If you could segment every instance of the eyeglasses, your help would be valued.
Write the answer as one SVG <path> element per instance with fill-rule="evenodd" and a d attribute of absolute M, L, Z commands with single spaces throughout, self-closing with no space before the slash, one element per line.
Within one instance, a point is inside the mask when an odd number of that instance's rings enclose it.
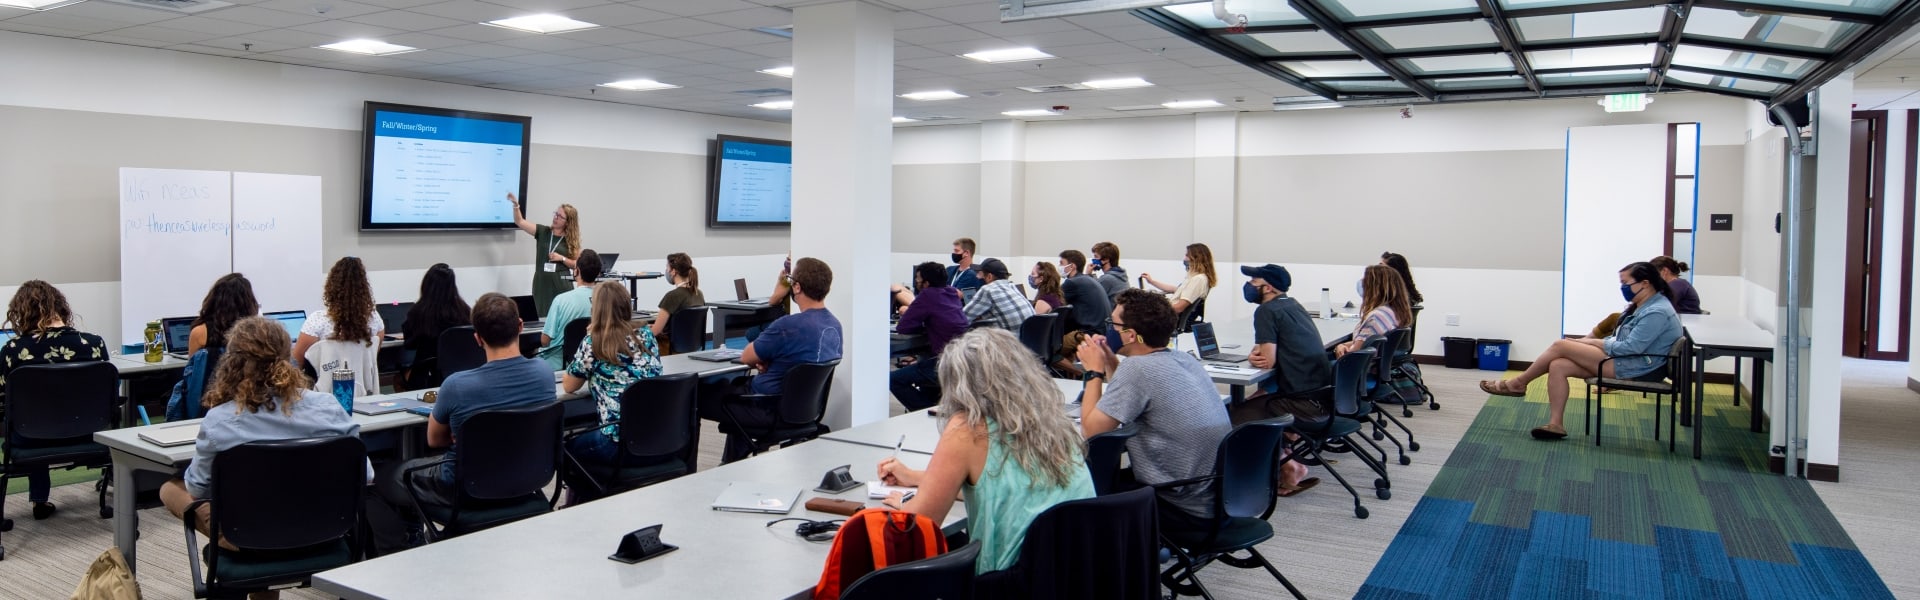
<path fill-rule="evenodd" d="M 1126 329 L 1130 329 L 1130 327 L 1124 323 L 1116 321 L 1109 320 L 1109 325 L 1116 330 Z"/>

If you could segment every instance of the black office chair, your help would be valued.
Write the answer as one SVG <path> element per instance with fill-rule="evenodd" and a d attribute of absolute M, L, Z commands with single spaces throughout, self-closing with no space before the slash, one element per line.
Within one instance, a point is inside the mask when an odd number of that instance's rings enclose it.
<path fill-rule="evenodd" d="M 93 441 L 92 434 L 115 428 L 118 393 L 118 371 L 109 361 L 97 361 L 31 365 L 16 368 L 8 375 L 5 388 L 5 429 L 0 451 L 4 453 L 4 462 L 0 462 L 0 491 L 4 491 L 8 478 L 25 476 L 29 470 L 60 468 L 110 468 L 112 459 L 106 447 Z M 112 478 L 110 471 L 105 471 L 96 485 L 100 518 L 111 518 L 112 511 L 106 500 L 107 484 Z M 0 533 L 14 528 L 12 519 L 0 519 Z M 4 497 L 0 495 L 0 514 L 4 514 Z M 4 559 L 4 546 L 0 546 L 0 559 Z"/>
<path fill-rule="evenodd" d="M 582 342 L 587 335 L 590 322 L 590 318 L 578 318 L 567 323 L 563 330 L 561 352 L 561 363 L 563 368 L 572 363 Z"/>
<path fill-rule="evenodd" d="M 425 529 L 430 542 L 465 534 L 551 511 L 560 494 L 547 497 L 542 490 L 553 479 L 562 460 L 561 437 L 562 404 L 555 402 L 531 407 L 482 411 L 469 417 L 453 435 L 462 442 L 455 473 L 455 496 L 451 506 L 423 505 L 412 485 L 405 486 L 415 509 L 429 521 Z M 412 481 L 414 472 L 441 467 L 447 459 L 407 469 L 401 481 Z"/>
<path fill-rule="evenodd" d="M 1404 405 L 1399 403 L 1406 397 L 1399 393 L 1404 390 L 1396 387 L 1394 381 L 1395 370 L 1389 359 L 1379 358 L 1392 356 L 1393 332 L 1370 337 L 1362 347 L 1373 352 L 1375 357 L 1364 385 L 1365 403 L 1372 413 L 1363 420 L 1373 425 L 1372 440 L 1388 440 L 1396 447 L 1399 465 L 1409 465 L 1411 461 L 1406 454 L 1409 450 L 1418 451 L 1419 445 L 1413 438 L 1412 432 L 1386 409 L 1385 405 Z M 1408 436 L 1409 443 L 1405 444 L 1384 427 L 1389 421 Z M 1414 402 L 1423 402 L 1416 389 L 1411 391 Z"/>
<path fill-rule="evenodd" d="M 706 349 L 708 338 L 707 334 L 709 313 L 708 307 L 701 306 L 680 309 L 671 315 L 668 324 L 668 333 L 672 354 L 682 354 Z"/>
<path fill-rule="evenodd" d="M 576 492 L 575 500 L 581 502 L 642 487 L 691 473 L 695 470 L 700 425 L 697 409 L 698 377 L 691 372 L 639 380 L 633 383 L 620 395 L 621 413 L 617 426 L 622 452 L 617 462 L 611 464 L 589 463 L 567 452 L 567 475 L 563 478 Z M 594 430 L 590 429 L 567 436 L 569 440 Z"/>
<path fill-rule="evenodd" d="M 1268 571 L 1296 598 L 1304 600 L 1304 596 L 1281 572 L 1256 549 L 1257 545 L 1273 537 L 1273 526 L 1267 521 L 1274 509 L 1278 483 L 1273 477 L 1277 452 L 1288 426 L 1298 426 L 1289 415 L 1276 418 L 1244 423 L 1234 428 L 1220 443 L 1213 475 L 1155 485 L 1161 489 L 1199 484 L 1210 486 L 1214 499 L 1214 518 L 1210 526 L 1198 529 L 1181 529 L 1162 522 L 1161 535 L 1171 550 L 1175 564 L 1162 573 L 1162 583 L 1177 595 L 1197 595 L 1212 599 L 1211 593 L 1197 577 L 1198 572 L 1215 561 L 1245 569 L 1260 567 Z M 1245 550 L 1249 555 L 1243 558 L 1232 555 Z"/>
<path fill-rule="evenodd" d="M 447 377 L 455 373 L 479 367 L 487 362 L 485 350 L 476 339 L 474 328 L 469 325 L 452 327 L 444 330 L 439 337 L 437 344 L 438 358 L 437 373 L 438 379 L 435 383 L 435 387 Z"/>
<path fill-rule="evenodd" d="M 1189 333 L 1193 324 L 1205 321 L 1205 305 L 1206 299 L 1204 297 L 1191 303 L 1186 310 L 1179 314 L 1176 321 L 1178 325 L 1175 334 Z"/>
<path fill-rule="evenodd" d="M 840 600 L 968 600 L 974 597 L 975 566 L 980 550 L 980 543 L 970 543 L 964 546 L 933 557 L 890 566 L 864 575 L 841 593 Z"/>
<path fill-rule="evenodd" d="M 1680 335 L 1665 354 L 1652 354 L 1611 356 L 1600 362 L 1603 371 L 1607 363 L 1619 358 L 1659 356 L 1667 359 L 1662 367 L 1637 378 L 1617 378 L 1595 377 L 1585 379 L 1587 424 L 1596 446 L 1601 445 L 1604 407 L 1595 408 L 1600 402 L 1599 387 L 1614 391 L 1637 392 L 1654 395 L 1656 404 L 1654 431 L 1656 441 L 1660 439 L 1660 426 L 1663 416 L 1667 417 L 1669 452 L 1676 450 L 1676 415 L 1664 414 L 1676 410 L 1682 404 L 1682 398 L 1691 394 L 1691 340 L 1685 335 Z M 1666 409 L 1662 410 L 1662 399 L 1669 399 Z"/>
<path fill-rule="evenodd" d="M 1357 518 L 1367 518 L 1369 513 L 1362 503 L 1357 491 L 1322 455 L 1322 451 L 1349 451 L 1382 476 L 1375 481 L 1376 494 L 1382 501 L 1391 497 L 1384 475 L 1385 468 L 1350 438 L 1362 429 L 1361 421 L 1340 415 L 1352 415 L 1358 412 L 1357 400 L 1364 395 L 1364 388 L 1373 357 L 1371 350 L 1359 350 L 1343 356 L 1335 362 L 1333 376 L 1334 384 L 1308 393 L 1319 405 L 1324 416 L 1314 420 L 1298 420 L 1289 427 L 1298 437 L 1291 447 L 1293 456 L 1306 456 L 1321 466 L 1354 497 L 1354 513 Z"/>
<path fill-rule="evenodd" d="M 1379 377 L 1384 381 L 1392 383 L 1391 389 L 1376 389 L 1375 401 L 1380 404 L 1400 406 L 1403 417 L 1412 417 L 1411 406 L 1426 404 L 1432 410 L 1439 410 L 1439 404 L 1430 389 L 1424 384 L 1419 367 L 1412 354 L 1415 336 L 1414 330 L 1408 326 L 1382 334 L 1387 338 L 1384 347 L 1377 352 Z M 1417 445 L 1411 448 L 1418 451 Z"/>
<path fill-rule="evenodd" d="M 1023 322 L 1018 332 L 1018 336 L 1023 345 L 1033 352 L 1043 366 L 1051 362 L 1061 343 L 1061 337 L 1053 334 L 1060 315 L 1050 313 L 1042 315 L 1033 315 Z"/>
<path fill-rule="evenodd" d="M 980 574 L 976 581 L 975 597 L 999 600 L 1160 600 L 1158 572 L 1160 545 L 1156 494 L 1152 488 L 1139 488 L 1131 491 L 1059 503 L 1037 515 L 1028 527 L 1015 563 L 1007 569 Z"/>
<path fill-rule="evenodd" d="M 219 453 L 213 467 L 211 496 L 189 504 L 183 520 L 190 572 L 196 598 L 237 597 L 293 584 L 305 588 L 313 574 L 352 563 L 358 546 L 351 534 L 358 524 L 361 495 L 366 485 L 366 450 L 357 436 L 329 437 L 249 442 Z M 203 550 L 198 541 L 196 524 L 200 507 L 211 505 L 207 530 L 215 534 Z M 226 550 L 216 542 L 222 539 L 241 550 Z M 200 568 L 203 554 L 206 561 L 205 579 Z"/>
<path fill-rule="evenodd" d="M 753 455 L 765 452 L 777 444 L 785 447 L 813 439 L 830 431 L 821 421 L 824 415 L 834 373 L 839 362 L 797 364 L 786 372 L 781 395 L 748 394 L 726 399 L 721 405 L 726 421 L 720 424 L 720 430 L 730 435 L 743 435 L 750 440 Z M 736 407 L 741 404 L 752 404 L 772 408 L 774 422 L 768 427 L 743 427 Z"/>
<path fill-rule="evenodd" d="M 1059 315 L 1055 322 L 1055 330 L 1052 336 L 1057 339 L 1062 339 L 1069 330 L 1077 327 L 1076 322 L 1077 309 L 1072 304 L 1066 304 L 1053 309 L 1052 313 Z"/>
<path fill-rule="evenodd" d="M 1119 428 L 1093 436 L 1087 440 L 1086 463 L 1097 494 L 1103 496 L 1122 491 L 1115 488 L 1122 470 L 1121 457 L 1126 452 L 1128 440 L 1138 434 L 1140 429 L 1137 425 L 1129 424 Z"/>

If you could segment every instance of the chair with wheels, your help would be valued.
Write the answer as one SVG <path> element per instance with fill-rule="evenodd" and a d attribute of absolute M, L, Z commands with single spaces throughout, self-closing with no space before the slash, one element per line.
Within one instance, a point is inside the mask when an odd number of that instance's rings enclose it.
<path fill-rule="evenodd" d="M 1121 458 L 1126 451 L 1128 441 L 1139 433 L 1140 428 L 1132 423 L 1122 427 L 1096 435 L 1087 440 L 1086 463 L 1097 494 L 1104 496 L 1120 491 L 1117 486 L 1122 471 Z"/>
<path fill-rule="evenodd" d="M 1344 415 L 1358 415 L 1359 406 L 1355 403 L 1363 396 L 1367 373 L 1374 356 L 1372 351 L 1363 349 L 1346 354 L 1334 363 L 1333 385 L 1309 392 L 1318 403 L 1324 416 L 1318 419 L 1296 421 L 1289 428 L 1298 438 L 1290 445 L 1293 456 L 1305 456 L 1320 465 L 1354 497 L 1354 513 L 1357 518 L 1367 518 L 1368 514 L 1356 489 L 1322 456 L 1322 452 L 1350 452 L 1379 475 L 1375 482 L 1376 496 L 1383 501 L 1391 497 L 1385 474 L 1385 466 L 1350 438 L 1363 429 L 1361 421 Z"/>
<path fill-rule="evenodd" d="M 572 485 L 579 501 L 603 497 L 679 477 L 695 470 L 700 424 L 696 409 L 698 378 L 691 372 L 639 380 L 633 383 L 620 395 L 621 413 L 617 427 L 621 451 L 616 462 L 609 464 L 591 463 L 565 452 L 567 474 L 562 479 Z M 594 430 L 590 429 L 568 435 L 569 440 Z"/>
<path fill-rule="evenodd" d="M 1199 484 L 1207 485 L 1214 497 L 1214 517 L 1206 527 L 1184 529 L 1169 523 L 1161 523 L 1161 536 L 1172 553 L 1174 564 L 1161 574 L 1162 583 L 1176 595 L 1195 595 L 1213 599 L 1212 595 L 1198 577 L 1198 571 L 1216 562 L 1243 569 L 1264 568 L 1295 598 L 1304 600 L 1304 595 L 1255 547 L 1273 537 L 1273 527 L 1267 520 L 1274 510 L 1278 483 L 1274 478 L 1277 452 L 1289 427 L 1298 426 L 1290 416 L 1247 422 L 1235 427 L 1219 445 L 1214 474 L 1153 486 L 1161 489 Z M 1248 553 L 1244 558 L 1233 555 L 1242 551 Z"/>
<path fill-rule="evenodd" d="M 1364 403 L 1372 410 L 1364 421 L 1373 427 L 1372 440 L 1387 440 L 1396 447 L 1399 464 L 1408 465 L 1412 463 L 1406 452 L 1419 450 L 1419 444 L 1414 439 L 1414 434 L 1385 407 L 1391 405 L 1401 405 L 1404 412 L 1404 388 L 1396 388 L 1394 382 L 1394 370 L 1390 360 L 1382 360 L 1378 357 L 1389 357 L 1395 340 L 1390 331 L 1387 335 L 1376 335 L 1366 341 L 1362 347 L 1375 353 L 1364 388 Z M 1406 434 L 1408 441 L 1405 445 L 1385 427 L 1390 422 Z M 1416 393 L 1412 398 L 1416 403 L 1425 402 Z"/>
<path fill-rule="evenodd" d="M 485 351 L 475 336 L 475 330 L 471 325 L 450 327 L 441 333 L 437 343 L 437 376 L 441 382 L 452 374 L 478 367 L 487 362 Z"/>
<path fill-rule="evenodd" d="M 1031 316 L 1024 321 L 1018 331 L 1018 336 L 1023 345 L 1036 355 L 1044 367 L 1058 351 L 1061 341 L 1061 336 L 1053 335 L 1060 318 L 1056 313 Z"/>
<path fill-rule="evenodd" d="M 979 543 L 970 543 L 964 546 L 936 556 L 886 567 L 864 575 L 841 593 L 840 600 L 966 600 L 974 597 L 975 566 L 980 550 Z"/>
<path fill-rule="evenodd" d="M 563 367 L 573 361 L 582 342 L 587 334 L 590 323 L 590 318 L 578 318 L 566 324 L 563 330 L 561 352 L 561 363 Z"/>
<path fill-rule="evenodd" d="M 761 454 L 776 445 L 787 446 L 814 439 L 830 430 L 821 423 L 838 361 L 822 363 L 809 363 L 796 365 L 786 372 L 781 395 L 747 394 L 726 399 L 721 405 L 725 421 L 720 424 L 720 430 L 730 435 L 741 435 L 748 438 L 752 447 L 751 454 Z M 764 425 L 743 425 L 741 407 L 746 404 L 770 408 L 773 417 L 772 422 Z"/>
<path fill-rule="evenodd" d="M 0 492 L 4 491 L 8 478 L 25 476 L 28 472 L 42 469 L 111 468 L 111 455 L 106 447 L 93 441 L 92 434 L 115 427 L 118 392 L 118 370 L 109 361 L 96 361 L 30 365 L 16 368 L 8 375 L 5 388 L 4 439 L 0 441 L 0 452 L 4 452 L 4 462 L 0 462 Z M 108 469 L 96 484 L 100 518 L 110 518 L 113 513 L 105 498 L 112 475 Z M 0 519 L 0 532 L 10 531 L 15 523 L 10 519 Z M 4 496 L 0 496 L 0 514 L 4 514 Z M 4 559 L 4 547 L 0 545 L 0 559 Z"/>
<path fill-rule="evenodd" d="M 1668 353 L 1660 354 L 1610 356 L 1600 363 L 1603 372 L 1606 364 L 1618 358 L 1641 357 L 1662 357 L 1667 360 L 1661 367 L 1638 378 L 1621 378 L 1593 377 L 1586 379 L 1586 393 L 1587 429 L 1593 436 L 1596 447 L 1601 445 L 1604 406 L 1596 407 L 1601 401 L 1599 390 L 1635 392 L 1654 395 L 1656 404 L 1654 434 L 1656 441 L 1660 439 L 1660 427 L 1663 416 L 1667 417 L 1669 452 L 1676 449 L 1677 415 L 1665 414 L 1678 409 L 1683 399 L 1691 394 L 1691 341 L 1684 333 L 1672 344 Z M 1663 411 L 1661 399 L 1671 399 Z"/>
<path fill-rule="evenodd" d="M 709 339 L 707 335 L 709 311 L 705 306 L 683 308 L 674 312 L 669 319 L 667 332 L 672 354 L 680 354 L 705 350 Z"/>
<path fill-rule="evenodd" d="M 214 463 L 210 498 L 193 501 L 184 513 L 184 527 L 189 569 L 196 598 L 241 597 L 250 593 L 309 585 L 312 574 L 351 564 L 359 543 L 353 538 L 366 485 L 366 449 L 358 438 L 351 436 L 249 442 L 219 453 Z M 203 549 L 197 538 L 199 509 L 209 507 L 208 529 L 212 538 Z M 222 548 L 221 539 L 240 550 Z"/>
<path fill-rule="evenodd" d="M 980 574 L 976 582 L 975 597 L 999 600 L 1159 600 L 1161 592 L 1158 574 L 1160 547 L 1156 492 L 1148 487 L 1125 492 L 1059 503 L 1036 516 L 1028 527 L 1015 563 L 1006 569 Z"/>
<path fill-rule="evenodd" d="M 421 502 L 413 485 L 405 486 L 415 509 L 428 522 L 425 527 L 429 542 L 456 536 L 552 511 L 560 495 L 546 496 L 543 489 L 553 479 L 561 462 L 561 423 L 565 409 L 558 402 L 523 408 L 488 410 L 469 416 L 454 434 L 461 444 L 455 473 L 453 497 L 449 506 Z M 416 471 L 438 468 L 449 461 L 445 459 L 407 469 L 402 480 L 411 482 Z"/>

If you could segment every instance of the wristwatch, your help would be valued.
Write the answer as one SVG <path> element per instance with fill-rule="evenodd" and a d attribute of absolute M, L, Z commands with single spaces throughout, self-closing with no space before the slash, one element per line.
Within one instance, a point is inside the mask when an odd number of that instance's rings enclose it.
<path fill-rule="evenodd" d="M 1100 371 L 1089 370 L 1084 372 L 1081 378 L 1082 382 L 1090 382 L 1095 379 L 1103 379 L 1107 378 L 1107 374 Z"/>

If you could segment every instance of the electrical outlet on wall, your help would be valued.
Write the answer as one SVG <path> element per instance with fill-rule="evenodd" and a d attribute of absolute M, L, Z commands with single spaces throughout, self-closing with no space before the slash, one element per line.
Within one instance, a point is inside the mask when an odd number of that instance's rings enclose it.
<path fill-rule="evenodd" d="M 1447 326 L 1460 326 L 1460 316 L 1457 314 L 1447 314 L 1445 320 Z"/>

